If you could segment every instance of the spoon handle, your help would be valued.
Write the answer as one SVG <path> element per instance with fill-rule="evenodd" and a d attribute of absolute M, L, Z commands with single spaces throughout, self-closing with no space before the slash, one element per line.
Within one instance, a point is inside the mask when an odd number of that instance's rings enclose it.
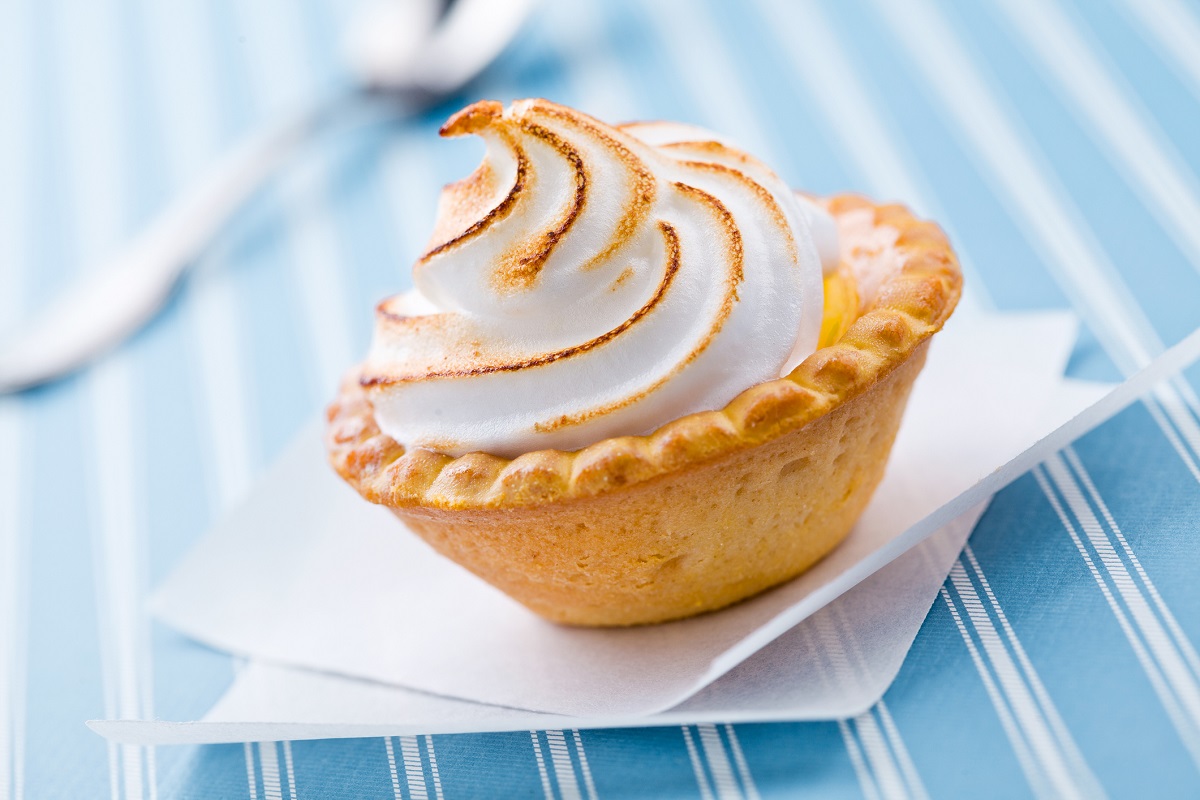
<path fill-rule="evenodd" d="M 305 108 L 255 136 L 224 156 L 199 182 L 168 205 L 139 234 L 107 262 L 86 271 L 57 298 L 0 341 L 0 393 L 19 391 L 61 377 L 129 337 L 157 314 L 185 272 L 227 221 L 284 162 L 333 119 L 352 95 Z"/>

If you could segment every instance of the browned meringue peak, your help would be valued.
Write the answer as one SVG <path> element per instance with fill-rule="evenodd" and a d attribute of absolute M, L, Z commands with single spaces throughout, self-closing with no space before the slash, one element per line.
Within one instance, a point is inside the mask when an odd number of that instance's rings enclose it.
<path fill-rule="evenodd" d="M 821 268 L 807 209 L 769 168 L 710 133 L 689 126 L 644 123 L 617 128 L 546 100 L 525 100 L 504 109 L 496 102 L 476 103 L 453 116 L 443 128 L 443 135 L 477 134 L 487 143 L 484 161 L 471 176 L 444 189 L 431 248 L 414 266 L 415 291 L 380 304 L 375 340 L 361 376 L 383 431 L 404 445 L 456 454 L 478 450 L 505 456 L 542 448 L 574 449 L 608 436 L 642 433 L 693 411 L 720 408 L 743 389 L 778 376 L 815 349 L 822 308 Z"/>

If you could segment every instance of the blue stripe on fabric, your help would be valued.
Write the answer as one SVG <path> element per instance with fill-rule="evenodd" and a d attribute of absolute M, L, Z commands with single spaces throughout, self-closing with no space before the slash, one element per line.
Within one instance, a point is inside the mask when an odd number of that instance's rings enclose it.
<path fill-rule="evenodd" d="M 898 676 L 885 697 L 919 774 L 932 797 L 967 797 L 985 786 L 997 797 L 1029 797 L 1030 788 L 984 686 L 944 601 L 936 600 Z"/>
<path fill-rule="evenodd" d="M 1168 605 L 1183 617 L 1182 622 L 1194 643 L 1200 643 L 1200 590 L 1190 566 L 1200 562 L 1200 485 L 1150 418 L 1144 405 L 1132 407 L 1109 424 L 1077 442 L 1074 448 L 1125 535 L 1136 548 L 1141 562 L 1154 578 Z M 1131 464 L 1154 465 L 1153 481 L 1131 480 Z"/>
<path fill-rule="evenodd" d="M 26 34 L 33 44 L 30 48 L 31 60 L 27 71 L 31 104 L 26 117 L 32 130 L 30 159 L 36 166 L 29 171 L 31 182 L 27 194 L 30 205 L 32 254 L 25 281 L 28 308 L 38 308 L 58 293 L 77 269 L 77 260 L 73 255 L 71 238 L 61 235 L 60 222 L 69 209 L 67 166 L 62 156 L 66 149 L 64 133 L 66 129 L 61 99 L 61 83 L 53 62 L 54 44 L 48 10 L 45 6 L 35 5 L 29 15 L 32 29 Z M 65 384 L 59 384 L 41 391 L 63 391 Z M 36 401 L 40 394 L 35 392 L 30 396 Z"/>
<path fill-rule="evenodd" d="M 187 748 L 182 761 L 172 773 L 163 776 L 159 789 L 159 797 L 175 800 L 244 800 L 249 795 L 243 744 L 230 744 Z M 262 798 L 260 781 L 258 787 L 258 797 Z M 344 781 L 345 776 L 338 776 Z"/>
<path fill-rule="evenodd" d="M 254 386 L 251 414 L 252 430 L 260 434 L 252 449 L 256 456 L 256 468 L 281 449 L 312 409 L 297 399 L 312 397 L 317 382 L 306 347 L 309 336 L 296 310 L 300 307 L 295 275 L 284 248 L 289 225 L 280 212 L 277 190 L 269 186 L 246 208 L 226 235 L 225 249 L 238 302 L 238 317 L 243 323 L 247 385 Z M 220 0 L 207 5 L 213 16 L 214 63 L 221 67 L 222 105 L 235 137 L 248 135 L 265 119 L 256 109 L 269 99 L 254 96 L 250 58 L 239 37 L 243 37 L 229 0 Z"/>
<path fill-rule="evenodd" d="M 1088 32 L 1103 44 L 1103 50 L 1124 76 L 1129 87 L 1145 105 L 1193 170 L 1200 173 L 1200 116 L 1197 112 L 1200 96 L 1194 93 L 1176 70 L 1168 54 L 1163 52 L 1135 18 L 1123 8 L 1123 0 L 1100 3 L 1083 0 L 1069 2 L 1074 17 L 1083 22 Z M 1200 10 L 1193 3 L 1189 7 L 1194 16 L 1200 16 Z"/>
<path fill-rule="evenodd" d="M 986 60 L 996 85 L 1021 112 L 1021 122 L 1028 130 L 1087 219 L 1090 227 L 1164 340 L 1169 346 L 1200 326 L 1200 265 L 1190 265 L 1088 132 L 1088 123 L 1074 114 L 1073 110 L 1038 71 L 1034 57 L 1019 49 L 1010 26 L 985 4 L 952 4 L 946 16 L 958 17 L 956 26 L 966 46 Z"/>
<path fill-rule="evenodd" d="M 385 747 L 381 738 L 292 742 L 297 794 L 301 797 L 316 797 L 333 796 L 356 797 L 393 798 L 391 778 L 387 767 Z M 402 776 L 401 784 L 403 791 L 407 788 Z M 330 776 L 337 776 L 337 780 L 330 780 Z"/>
<path fill-rule="evenodd" d="M 857 780 L 836 723 L 809 723 L 742 724 L 735 727 L 738 737 L 759 794 L 764 798 L 781 798 L 801 796 L 837 798 L 861 796 Z"/>
<path fill-rule="evenodd" d="M 643 23 L 625 3 L 599 3 L 594 9 L 598 24 L 596 34 L 608 49 L 607 59 L 596 52 L 591 53 L 594 60 L 607 60 L 607 66 L 621 82 L 621 95 L 626 95 L 632 119 L 667 119 L 685 122 L 700 123 L 689 93 L 676 71 L 663 57 L 652 29 Z"/>
<path fill-rule="evenodd" d="M 81 410 L 78 395 L 60 390 L 38 393 L 25 416 L 30 441 L 28 462 L 32 477 L 27 519 L 31 520 L 28 573 L 29 578 L 27 676 L 26 789 L 28 796 L 101 797 L 108 789 L 107 748 L 80 724 L 104 712 L 102 683 L 98 668 L 100 656 L 93 606 L 94 586 L 89 535 L 89 508 L 77 487 L 83 485 L 85 469 L 77 459 L 62 456 L 76 452 L 85 433 L 80 424 Z M 61 765 L 68 752 L 72 769 L 65 774 Z"/>
<path fill-rule="evenodd" d="M 1137 782 L 1150 796 L 1200 779 L 1086 565 L 1036 482 L 1027 475 L 995 500 L 970 542 L 1007 614 L 1089 764 L 1116 796 L 1128 796 Z M 1121 447 L 1103 455 L 1111 463 L 1118 456 L 1123 462 L 1115 482 L 1102 475 L 1094 475 L 1107 500 L 1109 488 L 1129 479 L 1127 456 L 1131 442 L 1163 441 L 1161 435 L 1141 406 L 1135 406 L 1079 443 L 1091 452 L 1102 441 L 1107 448 L 1119 440 Z M 1187 572 L 1177 561 L 1172 569 L 1154 571 L 1160 583 L 1177 586 Z M 1195 480 L 1189 492 L 1181 481 L 1173 486 L 1197 502 Z M 1114 728 L 1142 732 L 1136 737 L 1113 737 Z M 1058 619 L 1087 621 L 1085 625 L 1046 624 Z M 1154 775 L 1131 776 L 1154 763 Z M 1177 460 L 1159 447 L 1156 456 Z M 1137 533 L 1125 532 L 1137 546 Z"/>
<path fill-rule="evenodd" d="M 292 281 L 297 285 L 299 304 L 296 309 L 307 350 L 306 362 L 315 379 L 308 396 L 297 395 L 297 406 L 311 412 L 324 403 L 354 359 L 345 288 L 341 275 L 345 268 L 346 235 L 334 224 L 329 202 L 331 151 L 326 141 L 316 141 L 279 182 L 279 198 L 286 222 L 287 236 L 281 247 L 283 261 L 288 262 Z M 334 78 L 321 68 L 332 63 L 329 38 L 319 42 L 305 35 L 304 11 L 286 3 L 266 7 L 266 11 L 246 11 L 259 6 L 241 7 L 251 34 L 261 40 L 257 58 L 250 59 L 250 79 L 273 115 L 281 113 L 271 107 L 303 102 L 308 108 L 320 102 Z"/>
<path fill-rule="evenodd" d="M 699 797 L 693 769 L 683 742 L 680 727 L 674 726 L 666 728 L 580 731 L 598 797 Z M 439 738 L 439 756 L 442 751 Z"/>
<path fill-rule="evenodd" d="M 402 119 L 398 116 L 348 131 L 336 129 L 319 145 L 326 151 L 328 160 L 327 210 L 341 236 L 339 242 L 345 260 L 338 274 L 343 278 L 350 304 L 351 340 L 357 352 L 365 351 L 372 331 L 374 305 L 382 297 L 395 291 L 408 267 L 387 215 L 387 204 L 380 176 L 382 158 Z M 352 91 L 353 78 L 340 60 L 340 50 L 328 31 L 344 29 L 347 19 L 346 9 L 312 0 L 301 5 L 300 23 L 304 37 L 304 50 L 311 64 L 316 97 L 333 97 Z"/>
<path fill-rule="evenodd" d="M 1015 307 L 1037 307 L 1046 300 L 1061 298 L 1064 292 L 1079 295 L 1078 288 L 1058 286 L 1053 293 L 1044 291 L 1056 270 L 1037 254 L 1031 232 L 1024 231 L 1003 197 L 992 206 L 992 177 L 978 173 L 984 166 L 975 153 L 959 149 L 968 145 L 962 132 L 949 130 L 950 116 L 944 108 L 931 108 L 932 97 L 916 64 L 898 52 L 902 46 L 889 31 L 883 30 L 872 9 L 851 10 L 842 5 L 846 35 L 858 39 L 857 57 L 865 62 L 887 58 L 871 68 L 876 80 L 907 77 L 883 94 L 902 127 L 911 125 L 913 146 L 934 136 L 949 135 L 917 156 L 931 172 L 938 192 L 961 191 L 962 195 L 943 195 L 946 212 L 954 222 L 954 228 L 966 237 L 977 267 L 986 277 L 997 307 L 1008 308 L 1008 295 L 1027 298 Z M 1087 327 L 1096 320 L 1084 320 L 1083 348 L 1074 355 L 1073 366 L 1080 377 L 1115 380 L 1120 376 L 1107 353 L 1089 344 L 1097 338 Z M 917 108 L 917 114 L 904 114 L 906 108 Z M 982 76 L 987 76 L 986 65 L 979 65 Z M 1011 124 L 1019 131 L 1018 120 L 1014 117 Z M 1002 113 L 1012 114 L 1012 109 L 1001 109 Z M 960 154 L 964 160 L 955 163 Z"/>
<path fill-rule="evenodd" d="M 350 299 L 351 338 L 358 352 L 365 352 L 373 329 L 375 303 L 411 284 L 412 256 L 424 242 L 405 242 L 392 219 L 383 176 L 385 161 L 399 127 L 393 124 L 384 124 L 358 134 L 338 152 L 333 160 L 329 204 L 338 228 L 346 233 L 343 238 L 346 263 L 342 270 Z M 437 188 L 414 185 L 410 189 L 435 199 Z"/>
<path fill-rule="evenodd" d="M 869 188 L 844 157 L 836 142 L 836 133 L 823 124 L 823 118 L 814 100 L 800 83 L 786 79 L 791 69 L 784 60 L 780 42 L 768 32 L 766 22 L 753 5 L 741 7 L 717 1 L 708 0 L 704 12 L 697 6 L 696 13 L 709 13 L 729 38 L 731 45 L 742 57 L 733 66 L 739 72 L 740 84 L 763 115 L 765 127 L 780 133 L 779 150 L 782 156 L 781 163 L 772 165 L 791 185 L 819 195 L 828 195 L 850 191 L 869 193 Z M 760 78 L 765 75 L 784 76 L 785 80 L 765 81 Z"/>
<path fill-rule="evenodd" d="M 482 796 L 501 787 L 514 796 L 542 797 L 541 782 L 531 748 L 529 733 L 523 731 L 497 734 L 471 734 L 452 736 L 438 736 L 434 738 L 443 790 L 446 798 Z"/>
<path fill-rule="evenodd" d="M 311 69 L 312 94 L 316 97 L 333 96 L 346 91 L 356 80 L 344 63 L 344 43 L 330 32 L 345 30 L 352 17 L 353 9 L 349 4 L 331 4 L 317 0 L 303 0 L 295 5 L 297 13 L 297 27 L 304 41 L 304 48 L 307 55 L 306 61 Z"/>
<path fill-rule="evenodd" d="M 1000 309 L 1067 307 L 1066 297 L 1047 272 L 1022 231 L 976 169 L 975 165 L 922 87 L 924 83 L 872 11 L 859 0 L 852 2 L 822 4 L 851 59 L 863 68 L 861 73 L 874 89 L 873 95 L 896 128 L 957 230 L 967 243 L 978 270 L 985 276 L 990 295 Z"/>

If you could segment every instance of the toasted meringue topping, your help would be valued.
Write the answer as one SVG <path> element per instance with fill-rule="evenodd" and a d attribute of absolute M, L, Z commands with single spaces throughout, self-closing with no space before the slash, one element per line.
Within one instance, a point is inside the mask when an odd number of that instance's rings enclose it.
<path fill-rule="evenodd" d="M 546 100 L 525 100 L 506 110 L 496 102 L 478 102 L 453 116 L 441 130 L 445 136 L 476 134 L 486 141 L 486 157 L 473 175 L 444 188 L 430 248 L 414 265 L 414 290 L 379 304 L 374 343 L 361 375 L 381 430 L 402 444 L 457 455 L 476 450 L 509 457 L 541 448 L 576 449 L 610 436 L 645 433 L 691 412 L 720 408 L 749 386 L 785 374 L 815 349 L 822 315 L 822 271 L 837 265 L 837 229 L 822 208 L 794 194 L 770 169 L 709 131 L 670 123 L 642 123 L 613 127 Z"/>

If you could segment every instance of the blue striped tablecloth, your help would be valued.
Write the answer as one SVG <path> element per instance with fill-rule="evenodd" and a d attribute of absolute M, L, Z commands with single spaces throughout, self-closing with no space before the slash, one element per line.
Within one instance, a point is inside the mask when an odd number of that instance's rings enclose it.
<path fill-rule="evenodd" d="M 1200 467 L 1196 368 L 1050 459 L 998 496 L 948 578 L 895 685 L 871 712 L 844 722 L 448 736 L 153 749 L 108 745 L 82 725 L 98 717 L 198 718 L 222 692 L 238 664 L 148 621 L 144 595 L 329 397 L 339 373 L 367 346 L 373 301 L 406 285 L 408 266 L 430 229 L 436 187 L 470 170 L 479 150 L 434 136 L 447 113 L 477 97 L 547 96 L 610 119 L 665 118 L 693 121 L 733 135 L 797 185 L 822 194 L 850 189 L 903 199 L 946 225 L 963 255 L 972 289 L 999 309 L 1074 306 L 1088 326 L 1070 366 L 1074 375 L 1112 380 L 1133 371 L 1200 324 L 1200 8 L 1184 0 L 646 2 L 548 2 L 514 49 L 472 90 L 416 121 L 378 124 L 324 141 L 259 198 L 214 245 L 167 313 L 129 344 L 70 381 L 0 401 L 0 798 L 181 797 L 836 797 L 1200 796 Z M 117 247 L 226 147 L 294 105 L 345 84 L 336 39 L 352 3 L 212 0 L 9 0 L 0 12 L 0 324 L 42 304 Z"/>

